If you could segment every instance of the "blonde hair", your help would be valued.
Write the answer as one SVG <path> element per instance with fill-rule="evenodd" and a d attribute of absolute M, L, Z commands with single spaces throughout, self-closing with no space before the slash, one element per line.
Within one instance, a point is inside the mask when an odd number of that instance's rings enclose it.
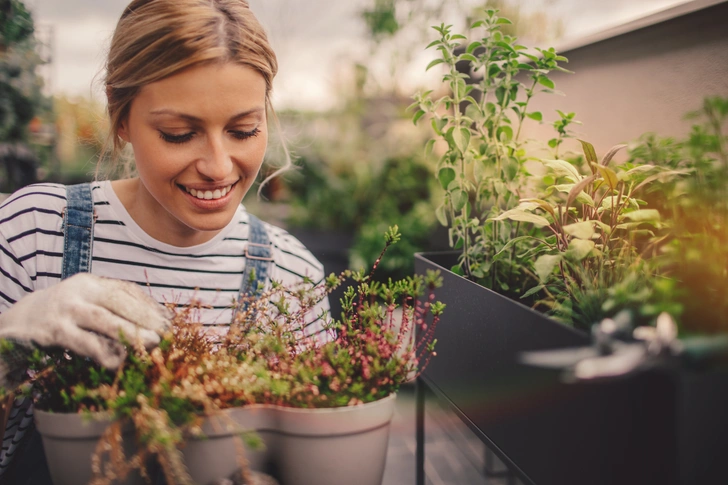
<path fill-rule="evenodd" d="M 279 122 L 270 104 L 272 83 L 278 69 L 276 56 L 269 43 L 265 31 L 244 0 L 133 0 L 125 9 L 114 31 L 106 63 L 105 88 L 108 104 L 107 110 L 110 121 L 110 132 L 101 157 L 109 153 L 110 165 L 109 173 L 117 172 L 121 152 L 126 144 L 118 135 L 120 127 L 128 115 L 132 102 L 142 87 L 175 74 L 187 68 L 204 63 L 235 63 L 251 67 L 262 75 L 266 83 L 266 104 L 280 133 Z M 286 167 L 290 165 L 290 156 L 284 145 L 287 161 Z"/>

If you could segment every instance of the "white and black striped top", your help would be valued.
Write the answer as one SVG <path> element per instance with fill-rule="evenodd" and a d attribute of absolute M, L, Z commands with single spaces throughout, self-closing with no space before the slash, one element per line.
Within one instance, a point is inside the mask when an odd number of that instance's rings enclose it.
<path fill-rule="evenodd" d="M 133 220 L 114 192 L 109 181 L 92 183 L 92 191 L 96 215 L 91 272 L 96 275 L 131 281 L 143 286 L 158 302 L 185 305 L 194 299 L 210 308 L 201 311 L 200 320 L 207 325 L 225 327 L 231 320 L 231 306 L 240 289 L 245 262 L 244 252 L 248 238 L 248 215 L 243 206 L 239 207 L 231 222 L 209 241 L 197 246 L 180 248 L 157 241 L 144 232 Z M 57 184 L 35 184 L 17 191 L 0 206 L 0 314 L 29 292 L 49 287 L 60 282 L 63 250 L 62 212 L 66 204 L 65 187 Z M 304 276 L 319 284 L 324 278 L 323 267 L 299 241 L 284 230 L 265 223 L 266 229 L 273 246 L 273 260 L 268 278 L 286 285 L 300 282 Z M 306 336 L 322 332 L 325 323 L 318 317 L 323 309 L 328 309 L 328 301 L 324 300 L 311 314 L 305 328 Z"/>

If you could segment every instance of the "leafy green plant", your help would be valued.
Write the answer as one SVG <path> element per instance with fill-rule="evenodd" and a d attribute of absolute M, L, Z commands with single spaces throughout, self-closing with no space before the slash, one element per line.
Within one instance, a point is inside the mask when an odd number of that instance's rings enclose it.
<path fill-rule="evenodd" d="M 657 165 L 682 171 L 684 175 L 660 190 L 647 194 L 649 201 L 670 217 L 672 224 L 670 234 L 662 247 L 662 272 L 668 274 L 678 282 L 681 290 L 675 297 L 685 310 L 679 321 L 682 332 L 697 333 L 728 332 L 728 304 L 725 299 L 728 288 L 728 254 L 724 242 L 728 240 L 728 137 L 725 133 L 725 126 L 728 119 L 728 98 L 714 96 L 705 98 L 702 108 L 686 115 L 694 123 L 688 136 L 681 140 L 659 137 L 654 134 L 645 134 L 631 148 L 628 164 L 651 162 Z"/>
<path fill-rule="evenodd" d="M 552 48 L 529 53 L 514 37 L 501 32 L 501 26 L 510 24 L 509 20 L 498 16 L 496 10 L 489 9 L 471 27 L 478 39 L 468 43 L 465 35 L 452 33 L 450 26 L 444 24 L 434 28 L 441 37 L 427 46 L 439 50 L 440 56 L 429 64 L 428 69 L 441 64 L 447 65 L 447 70 L 442 79 L 449 92 L 443 96 L 433 98 L 433 91 L 416 94 L 413 119 L 415 123 L 428 114 L 436 137 L 427 142 L 426 151 L 431 153 L 438 138 L 447 144 L 437 167 L 437 177 L 445 191 L 444 203 L 436 211 L 439 222 L 450 228 L 451 245 L 462 252 L 454 271 L 513 296 L 520 296 L 529 285 L 531 265 L 528 258 L 520 256 L 528 250 L 525 245 L 512 245 L 512 251 L 504 253 L 503 249 L 509 241 L 527 232 L 519 221 L 499 216 L 519 205 L 520 198 L 528 189 L 527 153 L 519 135 L 526 119 L 543 121 L 543 113 L 529 110 L 529 101 L 540 92 L 554 92 L 555 85 L 548 75 L 554 70 L 567 71 L 559 64 L 567 61 Z M 568 134 L 567 128 L 573 119 L 573 114 L 563 115 L 559 133 L 552 145 L 555 150 Z M 461 72 L 458 67 L 463 62 L 470 66 L 470 73 Z M 527 73 L 528 81 L 525 85 L 517 77 L 522 72 Z"/>
<path fill-rule="evenodd" d="M 548 146 L 554 150 L 553 157 L 557 159 L 559 158 L 559 149 L 564 140 L 568 138 L 572 138 L 573 134 L 570 128 L 571 124 L 580 124 L 580 122 L 574 119 L 576 114 L 572 112 L 568 113 L 565 113 L 560 110 L 556 110 L 559 116 L 559 119 L 555 120 L 552 125 L 557 133 L 557 136 L 548 141 Z"/>
<path fill-rule="evenodd" d="M 377 258 L 381 250 L 381 235 L 387 228 L 389 224 L 397 224 L 402 235 L 401 240 L 387 251 L 387 256 L 380 264 L 375 277 L 378 281 L 386 281 L 390 278 L 401 279 L 414 272 L 414 253 L 432 248 L 436 222 L 432 209 L 431 195 L 436 189 L 432 183 L 429 167 L 418 156 L 392 158 L 387 160 L 373 185 L 374 192 L 370 202 L 364 211 L 366 216 L 357 230 L 350 253 L 350 268 L 364 268 L 370 266 Z"/>
<path fill-rule="evenodd" d="M 576 114 L 559 111 L 553 125 L 556 135 L 546 142 L 555 159 L 543 160 L 539 176 L 531 174 L 536 157 L 528 155 L 526 143 L 519 139 L 526 118 L 543 123 L 543 113 L 528 110 L 530 101 L 538 92 L 556 92 L 549 75 L 567 61 L 552 49 L 537 49 L 533 54 L 500 29 L 510 23 L 490 8 L 483 17 L 472 24 L 469 36 L 453 33 L 450 25 L 434 26 L 440 37 L 428 45 L 440 53 L 427 67 L 447 66 L 442 79 L 446 93 L 429 91 L 415 95 L 413 122 L 429 117 L 435 137 L 426 144 L 426 152 L 440 151 L 437 178 L 445 192 L 443 204 L 435 211 L 440 222 L 449 228 L 451 246 L 461 252 L 453 271 L 510 297 L 520 299 L 571 325 L 587 329 L 594 323 L 628 308 L 638 324 L 652 321 L 663 310 L 678 318 L 685 307 L 684 290 L 673 274 L 676 263 L 668 258 L 675 239 L 676 208 L 665 202 L 664 193 L 680 195 L 693 176 L 713 178 L 715 187 L 725 188 L 725 183 L 712 174 L 725 158 L 721 123 L 728 111 L 722 101 L 708 100 L 701 113 L 705 122 L 693 130 L 688 145 L 652 140 L 642 150 L 643 158 L 616 165 L 612 158 L 625 146 L 617 145 L 599 159 L 592 144 L 581 140 L 583 154 L 571 162 L 558 158 L 565 139 L 571 137 Z M 653 163 L 648 157 L 658 154 L 669 158 L 670 163 Z"/>
<path fill-rule="evenodd" d="M 641 281 L 655 276 L 658 269 L 643 262 L 643 255 L 651 250 L 651 243 L 663 225 L 658 210 L 646 208 L 638 195 L 652 184 L 668 178 L 678 176 L 681 172 L 646 164 L 632 167 L 623 165 L 613 168 L 609 166 L 614 156 L 624 145 L 615 146 L 599 161 L 592 145 L 582 141 L 584 156 L 590 171 L 584 175 L 572 164 L 563 160 L 543 160 L 546 170 L 545 179 L 551 182 L 542 198 L 522 198 L 518 206 L 493 218 L 525 222 L 544 229 L 542 238 L 529 235 L 516 237 L 504 246 L 503 253 L 522 241 L 529 241 L 532 245 L 528 255 L 534 259 L 534 270 L 540 283 L 525 293 L 524 297 L 543 291 L 547 296 L 539 302 L 552 310 L 566 321 L 582 328 L 589 328 L 598 314 L 579 307 L 588 306 L 584 291 L 603 292 L 600 308 L 607 311 L 606 294 L 630 277 Z"/>
<path fill-rule="evenodd" d="M 3 159 L 0 165 L 0 192 L 10 192 L 37 180 L 35 171 L 39 162 L 38 155 L 39 147 L 29 148 L 29 124 L 33 118 L 41 114 L 47 114 L 50 110 L 49 99 L 42 94 L 43 81 L 36 71 L 43 61 L 37 53 L 33 17 L 21 0 L 5 0 L 0 8 L 0 143 L 3 147 Z"/>

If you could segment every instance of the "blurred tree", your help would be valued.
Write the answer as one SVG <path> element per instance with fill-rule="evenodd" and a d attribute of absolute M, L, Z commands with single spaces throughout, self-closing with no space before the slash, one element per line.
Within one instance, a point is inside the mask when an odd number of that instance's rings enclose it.
<path fill-rule="evenodd" d="M 42 62 L 35 49 L 34 26 L 31 14 L 21 0 L 0 0 L 0 170 L 4 170 L 4 176 L 0 178 L 0 191 L 13 191 L 36 180 L 37 158 L 27 145 L 29 124 L 40 110 L 50 108 L 49 101 L 41 94 L 42 82 L 35 69 Z"/>
<path fill-rule="evenodd" d="M 33 22 L 30 13 L 20 1 L 16 0 L 0 0 L 0 52 L 5 52 L 10 45 L 23 41 L 33 34 L 34 30 Z"/>
<path fill-rule="evenodd" d="M 53 98 L 53 106 L 55 117 L 55 127 L 57 139 L 55 148 L 59 166 L 58 181 L 69 184 L 85 182 L 92 179 L 99 156 L 103 148 L 109 128 L 109 124 L 105 114 L 105 105 L 97 100 L 87 97 L 58 95 Z"/>
<path fill-rule="evenodd" d="M 382 37 L 388 37 L 396 34 L 400 27 L 396 17 L 396 0 L 374 0 L 374 4 L 371 9 L 366 9 L 362 11 L 362 16 L 368 28 L 369 33 L 374 39 L 378 39 Z"/>

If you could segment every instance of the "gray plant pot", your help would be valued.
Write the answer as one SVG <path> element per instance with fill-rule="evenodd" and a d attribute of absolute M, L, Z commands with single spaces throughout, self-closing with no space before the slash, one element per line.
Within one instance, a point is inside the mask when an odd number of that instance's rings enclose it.
<path fill-rule="evenodd" d="M 378 401 L 362 405 L 327 409 L 312 409 L 278 408 L 279 430 L 277 460 L 282 485 L 308 484 L 313 485 L 338 485 L 348 483 L 360 485 L 381 485 L 386 461 L 390 425 L 394 410 L 396 393 Z"/>
<path fill-rule="evenodd" d="M 355 483 L 359 485 L 380 485 L 384 473 L 390 425 L 394 410 L 396 393 L 384 399 L 363 405 L 324 409 L 304 409 L 265 405 L 248 406 L 224 411 L 221 415 L 208 418 L 202 427 L 206 439 L 190 439 L 183 450 L 188 469 L 195 483 L 208 483 L 216 479 L 229 476 L 242 465 L 240 458 L 240 440 L 235 437 L 238 433 L 254 430 L 263 440 L 266 450 L 254 451 L 246 448 L 244 456 L 252 470 L 270 473 L 280 480 L 281 485 L 339 485 L 345 483 Z"/>
<path fill-rule="evenodd" d="M 48 465 L 54 485 L 80 485 L 87 484 L 92 478 L 91 458 L 102 435 L 108 428 L 111 422 L 107 415 L 100 413 L 96 413 L 91 420 L 79 414 L 53 413 L 44 412 L 36 409 L 34 413 L 36 427 L 41 436 Z M 122 443 L 125 455 L 128 457 L 136 453 L 137 449 L 134 440 L 133 429 L 131 425 L 124 428 Z M 124 481 L 113 482 L 121 485 L 140 485 L 145 483 L 137 470 L 132 470 Z"/>
<path fill-rule="evenodd" d="M 276 447 L 277 434 L 276 429 L 276 411 L 271 406 L 259 405 L 251 405 L 243 407 L 226 410 L 217 415 L 206 418 L 202 426 L 202 437 L 189 439 L 182 449 L 186 465 L 194 483 L 205 484 L 230 476 L 245 465 L 256 471 L 270 471 Z M 265 448 L 255 450 L 243 445 L 239 434 L 253 431 L 257 433 L 263 441 Z"/>
<path fill-rule="evenodd" d="M 253 470 L 275 474 L 282 485 L 337 485 L 354 482 L 358 485 L 381 485 L 385 467 L 390 425 L 393 416 L 396 393 L 381 400 L 361 405 L 326 409 L 303 409 L 264 405 L 254 405 L 226 410 L 217 415 L 209 417 L 202 423 L 202 437 L 188 439 L 182 450 L 185 463 L 194 483 L 205 484 L 231 475 L 246 464 Z M 36 411 L 36 424 L 42 436 L 49 466 L 55 485 L 79 485 L 88 483 L 91 477 L 90 459 L 102 434 L 109 427 L 109 419 L 87 422 L 78 414 L 58 414 Z M 244 446 L 239 434 L 254 431 L 264 440 L 265 448 L 257 451 Z M 124 436 L 124 450 L 128 456 L 135 452 L 133 430 L 130 426 Z M 144 483 L 138 473 L 134 471 L 122 485 L 135 485 Z"/>

